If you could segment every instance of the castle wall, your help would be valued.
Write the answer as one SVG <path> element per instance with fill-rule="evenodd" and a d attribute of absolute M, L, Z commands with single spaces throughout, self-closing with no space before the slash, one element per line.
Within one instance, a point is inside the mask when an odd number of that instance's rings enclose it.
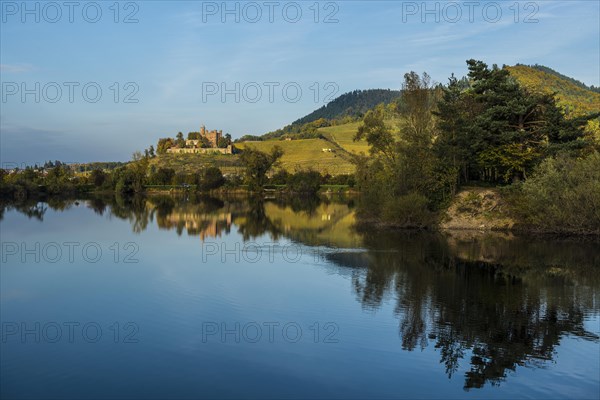
<path fill-rule="evenodd" d="M 229 154 L 233 154 L 234 150 L 233 146 L 230 145 L 226 148 L 171 148 L 167 149 L 167 153 L 182 154 L 208 154 L 212 153 Z"/>

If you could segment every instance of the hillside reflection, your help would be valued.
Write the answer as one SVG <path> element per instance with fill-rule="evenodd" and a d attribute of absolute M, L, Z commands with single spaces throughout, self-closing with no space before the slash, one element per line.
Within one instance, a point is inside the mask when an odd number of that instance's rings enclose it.
<path fill-rule="evenodd" d="M 507 234 L 451 234 L 358 231 L 354 229 L 353 205 L 351 200 L 321 201 L 314 199 L 308 202 L 234 198 L 216 199 L 189 195 L 181 197 L 162 196 L 81 200 L 83 204 L 98 214 L 128 220 L 134 232 L 142 232 L 154 223 L 158 228 L 198 237 L 198 242 L 238 232 L 246 242 L 267 234 L 273 239 L 287 238 L 308 246 L 325 246 L 338 249 L 326 255 L 328 267 L 350 276 L 354 295 L 365 310 L 377 310 L 392 299 L 398 323 L 399 346 L 407 352 L 432 346 L 439 352 L 442 367 L 449 378 L 455 378 L 459 370 L 467 370 L 463 377 L 465 389 L 480 388 L 486 384 L 497 385 L 519 366 L 541 367 L 553 360 L 562 339 L 568 335 L 600 344 L 598 333 L 586 329 L 586 321 L 600 314 L 600 251 L 599 242 L 540 238 L 522 238 Z M 9 209 L 14 209 L 31 218 L 43 219 L 46 209 L 65 210 L 73 206 L 73 201 L 0 206 L 0 217 Z"/>

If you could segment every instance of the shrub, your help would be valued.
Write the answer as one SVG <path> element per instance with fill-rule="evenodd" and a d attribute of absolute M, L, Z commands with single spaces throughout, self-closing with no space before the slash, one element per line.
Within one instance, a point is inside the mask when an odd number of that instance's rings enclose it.
<path fill-rule="evenodd" d="M 322 178 L 319 172 L 312 170 L 302 171 L 297 172 L 290 177 L 289 182 L 289 187 L 290 191 L 297 193 L 310 194 L 316 194 L 320 188 Z"/>
<path fill-rule="evenodd" d="M 600 156 L 599 152 L 594 152 L 583 158 L 575 158 L 564 155 L 546 159 L 538 166 L 531 177 L 520 186 L 512 200 L 512 204 L 517 215 L 527 224 L 541 231 L 561 233 L 591 233 L 600 234 Z"/>
<path fill-rule="evenodd" d="M 198 188 L 202 191 L 206 191 L 216 189 L 224 185 L 225 184 L 225 180 L 221 171 L 218 167 L 211 166 L 203 170 L 200 174 L 200 178 L 198 184 Z"/>
<path fill-rule="evenodd" d="M 286 171 L 285 169 L 282 169 L 273 174 L 269 181 L 271 185 L 286 185 L 289 181 L 291 174 Z"/>
<path fill-rule="evenodd" d="M 436 222 L 436 215 L 428 207 L 428 199 L 424 196 L 414 192 L 395 198 L 391 198 L 385 202 L 382 212 L 382 219 L 385 221 L 393 221 L 395 225 L 404 228 L 426 228 L 432 225 Z"/>
<path fill-rule="evenodd" d="M 175 170 L 171 168 L 164 168 L 160 167 L 155 173 L 150 176 L 150 182 L 155 185 L 170 185 L 175 175 Z"/>
<path fill-rule="evenodd" d="M 98 188 L 103 186 L 107 181 L 108 177 L 106 173 L 105 173 L 100 169 L 94 169 L 90 174 L 89 179 L 90 183 L 96 187 Z"/>

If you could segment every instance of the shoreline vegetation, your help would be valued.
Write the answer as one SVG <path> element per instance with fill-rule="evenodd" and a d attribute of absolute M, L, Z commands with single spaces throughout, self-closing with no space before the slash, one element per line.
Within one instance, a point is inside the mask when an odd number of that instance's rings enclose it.
<path fill-rule="evenodd" d="M 309 121 L 289 132 L 279 132 L 269 148 L 269 141 L 237 143 L 236 155 L 166 154 L 169 147 L 184 143 L 182 132 L 173 140 L 161 139 L 156 152 L 153 146 L 143 152 L 136 152 L 129 163 L 95 163 L 88 169 L 51 161 L 45 165 L 12 170 L 0 169 L 0 199 L 10 202 L 30 199 L 75 198 L 82 195 L 105 194 L 124 196 L 147 194 L 203 193 L 219 196 L 233 195 L 306 199 L 337 194 L 352 196 L 356 202 L 357 226 L 379 229 L 397 229 L 495 231 L 561 235 L 600 236 L 600 110 L 559 105 L 556 94 L 521 85 L 506 68 L 489 67 L 481 61 L 467 60 L 469 75 L 460 79 L 451 76 L 447 85 L 433 84 L 427 74 L 407 73 L 398 98 L 371 108 L 358 121 L 346 116 L 338 121 Z M 353 172 L 331 173 L 316 162 L 319 156 L 329 164 L 342 161 L 353 166 Z M 296 154 L 286 159 L 305 163 L 295 168 L 281 162 L 294 148 L 303 149 L 312 161 L 303 160 Z M 320 140 L 318 148 L 308 147 L 302 141 Z M 232 145 L 228 134 L 221 145 Z M 343 125 L 352 126 L 350 139 Z M 367 154 L 351 149 L 367 149 Z"/>
<path fill-rule="evenodd" d="M 506 198 L 509 194 L 503 189 L 479 187 L 467 187 L 460 191 L 446 209 L 439 215 L 434 224 L 420 228 L 410 226 L 392 221 L 383 221 L 377 218 L 357 217 L 354 228 L 360 231 L 428 231 L 456 235 L 479 236 L 491 234 L 515 234 L 531 236 L 590 238 L 600 239 L 600 231 L 545 229 L 520 221 Z M 100 199 L 109 197 L 130 198 L 151 198 L 164 196 L 176 198 L 183 196 L 198 196 L 219 199 L 234 199 L 260 201 L 272 199 L 284 202 L 303 202 L 307 203 L 340 199 L 357 203 L 357 211 L 360 210 L 360 192 L 350 187 L 339 187 L 335 190 L 325 187 L 315 194 L 297 196 L 299 194 L 283 190 L 285 188 L 266 189 L 260 194 L 250 191 L 244 187 L 215 189 L 207 192 L 202 192 L 179 186 L 173 186 L 163 189 L 151 188 L 135 194 L 123 195 L 110 190 L 76 191 L 62 194 L 58 193 L 51 194 L 43 192 L 32 193 L 29 197 L 17 198 L 6 196 L 4 191 L 0 198 L 0 209 L 12 206 L 36 205 L 40 203 L 55 203 L 63 201 L 80 201 Z"/>

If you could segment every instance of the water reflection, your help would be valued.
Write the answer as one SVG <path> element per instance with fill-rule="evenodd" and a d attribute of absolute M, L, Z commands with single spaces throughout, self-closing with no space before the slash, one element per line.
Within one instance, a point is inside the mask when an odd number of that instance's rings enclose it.
<path fill-rule="evenodd" d="M 389 236 L 365 235 L 365 247 L 376 250 L 359 254 L 336 254 L 329 257 L 336 263 L 353 268 L 363 264 L 367 269 L 356 269 L 353 280 L 355 294 L 365 308 L 379 308 L 386 295 L 392 292 L 396 299 L 395 312 L 399 319 L 399 332 L 402 348 L 408 351 L 432 345 L 439 349 L 441 361 L 449 378 L 457 371 L 459 364 L 469 355 L 470 371 L 466 372 L 464 389 L 479 388 L 488 382 L 495 386 L 505 379 L 508 371 L 514 371 L 517 366 L 543 366 L 544 362 L 551 360 L 561 338 L 568 334 L 598 342 L 598 336 L 584 328 L 584 317 L 598 310 L 597 297 L 598 291 L 597 251 L 590 249 L 585 254 L 581 243 L 562 243 L 568 247 L 557 256 L 553 250 L 562 246 L 538 243 L 537 248 L 546 248 L 547 260 L 541 260 L 518 246 L 510 246 L 506 238 L 485 238 L 484 244 L 472 242 L 472 246 L 494 247 L 491 243 L 497 243 L 500 257 L 491 261 L 489 253 L 469 259 L 456 256 L 463 250 L 452 241 L 438 235 L 404 235 Z M 578 260 L 581 264 L 543 264 L 548 260 L 566 259 L 565 254 L 576 254 L 573 249 L 580 249 Z M 508 264 L 500 264 L 504 256 Z"/>
<path fill-rule="evenodd" d="M 274 240 L 284 237 L 309 246 L 327 246 L 337 248 L 326 256 L 330 266 L 351 272 L 352 290 L 364 310 L 378 310 L 390 298 L 394 303 L 394 313 L 398 321 L 399 346 L 407 352 L 432 346 L 439 351 L 441 364 L 448 377 L 453 378 L 462 366 L 468 366 L 464 377 L 464 389 L 481 388 L 486 384 L 497 385 L 519 366 L 543 367 L 552 360 L 562 339 L 569 335 L 600 344 L 598 334 L 586 328 L 586 320 L 600 311 L 597 299 L 600 286 L 600 253 L 597 242 L 540 238 L 521 238 L 506 234 L 473 235 L 468 233 L 453 234 L 355 231 L 352 201 L 342 199 L 321 201 L 316 199 L 306 202 L 296 199 L 292 201 L 230 198 L 217 199 L 190 195 L 179 197 L 172 196 L 97 198 L 81 201 L 96 213 L 130 221 L 133 232 L 142 232 L 154 223 L 160 228 L 198 237 L 200 241 L 221 237 L 236 229 L 246 242 L 267 234 Z M 43 220 L 47 208 L 64 210 L 74 205 L 72 200 L 0 206 L 0 217 L 8 209 L 14 209 L 32 218 Z"/>

